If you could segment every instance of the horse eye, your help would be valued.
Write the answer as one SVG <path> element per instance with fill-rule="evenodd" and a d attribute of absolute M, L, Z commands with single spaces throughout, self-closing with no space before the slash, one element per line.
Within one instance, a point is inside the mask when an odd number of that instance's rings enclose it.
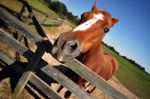
<path fill-rule="evenodd" d="M 107 28 L 104 28 L 104 33 L 110 32 L 108 31 L 111 29 Z"/>
<path fill-rule="evenodd" d="M 84 18 L 84 14 L 83 15 L 82 13 L 81 18 Z"/>

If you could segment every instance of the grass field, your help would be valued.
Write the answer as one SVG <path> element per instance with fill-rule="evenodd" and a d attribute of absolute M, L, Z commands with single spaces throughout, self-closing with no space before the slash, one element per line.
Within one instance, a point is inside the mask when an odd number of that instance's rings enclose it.
<path fill-rule="evenodd" d="M 121 83 L 125 86 L 131 91 L 141 98 L 144 99 L 150 99 L 150 75 L 144 72 L 139 69 L 134 65 L 127 60 L 118 55 L 111 50 L 105 46 L 103 46 L 104 51 L 111 54 L 116 57 L 119 62 L 120 67 L 119 68 L 119 69 L 115 75 Z M 60 17 L 57 14 L 46 6 L 42 4 L 37 0 L 29 0 L 29 3 L 34 6 L 44 11 L 45 12 L 46 12 L 51 15 L 52 15 L 52 17 L 56 18 Z M 8 7 L 16 11 L 17 12 L 19 12 L 22 5 L 22 4 L 18 2 L 18 0 L 0 0 L 0 3 L 3 4 Z M 65 23 L 71 26 L 71 27 L 75 27 L 75 25 L 70 22 L 66 20 L 65 19 Z M 9 2 L 11 1 L 11 3 Z"/>
<path fill-rule="evenodd" d="M 116 57 L 119 62 L 119 66 L 120 66 L 118 71 L 115 75 L 121 83 L 125 86 L 131 91 L 141 98 L 144 99 L 150 99 L 150 75 L 142 71 L 134 65 L 127 60 L 118 55 L 105 46 L 103 46 L 103 48 L 105 51 L 106 52 L 111 54 Z"/>

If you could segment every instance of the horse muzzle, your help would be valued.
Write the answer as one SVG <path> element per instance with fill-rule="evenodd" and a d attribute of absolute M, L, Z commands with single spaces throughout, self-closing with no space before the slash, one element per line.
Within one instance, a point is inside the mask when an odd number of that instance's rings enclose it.
<path fill-rule="evenodd" d="M 55 44 L 52 50 L 52 54 L 57 60 L 61 62 L 65 62 L 69 60 L 78 56 L 79 56 L 80 52 L 80 50 L 79 41 L 75 40 L 69 40 L 63 41 L 65 40 L 61 41 L 57 40 L 55 43 Z"/>

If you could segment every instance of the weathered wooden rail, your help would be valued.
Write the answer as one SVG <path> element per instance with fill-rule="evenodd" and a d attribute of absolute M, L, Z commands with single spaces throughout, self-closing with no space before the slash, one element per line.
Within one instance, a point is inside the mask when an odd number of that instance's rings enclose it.
<path fill-rule="evenodd" d="M 0 18 L 2 19 L 8 24 L 15 27 L 16 28 L 27 38 L 31 40 L 33 43 L 37 44 L 42 41 L 43 37 L 42 37 L 36 33 L 30 32 L 30 29 L 25 27 L 27 26 L 26 25 L 22 25 L 24 24 L 16 18 L 14 17 L 2 8 L 0 8 Z M 17 51 L 19 53 L 25 57 L 29 60 L 32 60 L 32 55 L 33 57 L 34 53 L 23 45 L 18 41 L 13 38 L 7 33 L 1 29 L 0 30 L 0 40 L 4 41 L 5 42 L 11 47 Z M 74 88 L 70 90 L 71 92 L 76 93 L 76 95 L 82 98 L 82 99 L 86 97 L 90 97 L 87 93 L 83 92 L 77 85 L 70 80 L 57 70 L 51 66 L 46 63 L 48 62 L 45 62 L 45 61 L 41 59 L 39 64 L 37 65 L 40 67 L 42 67 L 47 66 L 50 70 L 54 71 L 55 69 L 55 72 L 50 72 L 54 74 L 56 73 L 59 75 L 51 77 L 57 81 L 58 76 L 59 78 L 63 77 L 63 78 L 66 82 L 59 83 L 65 86 L 67 88 L 72 88 L 72 85 L 74 85 Z M 2 60 L 5 58 L 1 58 Z M 45 90 L 47 89 L 42 89 Z M 18 27 L 19 25 L 19 29 Z M 63 83 L 65 84 L 62 84 Z"/>
<path fill-rule="evenodd" d="M 23 73 L 23 75 L 19 81 L 17 86 L 15 90 L 16 90 L 17 93 L 20 93 L 27 83 L 29 82 L 31 83 L 43 92 L 47 97 L 55 99 L 61 99 L 64 97 L 59 96 L 58 93 L 54 92 L 49 85 L 42 80 L 37 76 L 36 75 L 36 70 L 40 69 L 40 73 L 42 73 L 46 74 L 68 89 L 70 91 L 74 93 L 78 98 L 83 99 L 92 99 L 93 97 L 88 94 L 84 91 L 77 85 L 71 80 L 59 71 L 45 61 L 41 58 L 43 56 L 44 52 L 48 52 L 50 54 L 52 46 L 51 42 L 48 40 L 42 28 L 38 31 L 33 33 L 28 27 L 27 25 L 26 25 L 8 12 L 4 9 L 5 8 L 0 7 L 0 19 L 4 21 L 7 24 L 14 27 L 26 38 L 33 42 L 37 47 L 36 51 L 34 52 L 32 51 L 22 44 L 17 40 L 12 37 L 5 31 L 1 28 L 0 29 L 0 40 L 1 40 L 6 43 L 17 52 L 23 56 L 28 60 L 28 63 L 25 69 L 14 59 L 11 58 L 2 51 L 0 49 L 0 59 L 4 61 L 6 63 L 17 72 L 20 74 Z M 89 81 L 94 85 L 100 90 L 112 97 L 114 99 L 127 99 L 127 97 L 122 94 L 111 86 L 104 80 L 98 76 L 75 59 L 74 59 L 64 64 L 82 77 Z M 31 10 L 32 15 L 33 20 L 35 21 L 37 27 L 41 27 Z M 25 5 L 29 7 L 30 10 L 30 7 L 26 1 Z"/>

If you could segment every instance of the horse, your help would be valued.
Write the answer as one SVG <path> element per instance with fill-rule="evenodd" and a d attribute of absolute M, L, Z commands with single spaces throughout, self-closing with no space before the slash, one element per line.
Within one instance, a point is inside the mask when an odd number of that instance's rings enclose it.
<path fill-rule="evenodd" d="M 101 77 L 105 80 L 109 80 L 116 71 L 117 71 L 118 67 L 118 63 L 116 59 L 112 56 L 104 52 L 102 48 L 102 41 L 104 37 L 115 24 L 119 22 L 119 19 L 115 18 L 112 18 L 111 14 L 108 11 L 99 9 L 97 7 L 95 2 L 92 7 L 91 11 L 84 12 L 81 16 L 81 18 L 79 21 L 78 26 L 73 29 L 65 33 L 62 33 L 55 42 L 52 50 L 52 54 L 57 60 L 61 62 L 65 62 L 69 60 L 70 59 L 75 58 L 85 65 L 87 67 L 97 74 L 97 75 Z M 79 86 L 83 86 L 86 81 L 82 78 L 80 77 L 77 82 L 77 83 Z"/>

